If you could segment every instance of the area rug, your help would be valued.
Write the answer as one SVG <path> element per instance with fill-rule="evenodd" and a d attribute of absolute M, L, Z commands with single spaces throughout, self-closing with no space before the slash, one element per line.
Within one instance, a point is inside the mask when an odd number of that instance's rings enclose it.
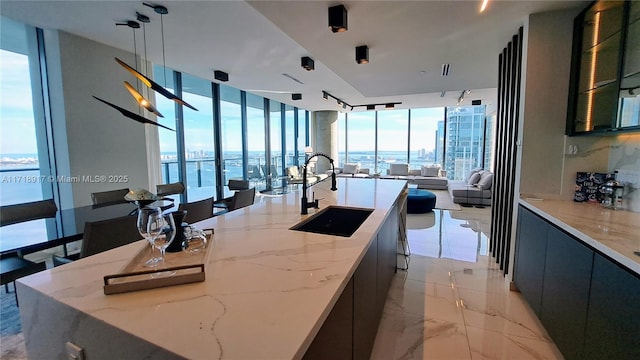
<path fill-rule="evenodd" d="M 454 203 L 448 191 L 446 190 L 428 190 L 436 195 L 436 204 L 434 208 L 444 210 L 461 210 L 460 205 Z"/>
<path fill-rule="evenodd" d="M 19 315 L 19 310 L 15 303 L 14 292 L 6 293 L 3 285 L 0 295 L 1 306 L 0 319 L 0 359 L 14 360 L 21 359 L 27 359 L 26 351 L 24 341 Z M 11 290 L 14 287 L 10 285 Z"/>

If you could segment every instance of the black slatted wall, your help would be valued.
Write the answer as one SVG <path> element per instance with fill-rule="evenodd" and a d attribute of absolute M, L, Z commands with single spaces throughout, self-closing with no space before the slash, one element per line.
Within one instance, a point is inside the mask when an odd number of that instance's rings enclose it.
<path fill-rule="evenodd" d="M 517 35 L 513 36 L 512 40 L 499 56 L 498 96 L 496 126 L 494 161 L 494 180 L 492 201 L 490 250 L 506 276 L 509 266 L 509 251 L 512 226 L 512 218 L 514 203 L 517 196 L 515 191 L 516 158 L 517 150 L 516 143 L 518 135 L 518 121 L 519 115 L 523 28 L 521 27 Z"/>

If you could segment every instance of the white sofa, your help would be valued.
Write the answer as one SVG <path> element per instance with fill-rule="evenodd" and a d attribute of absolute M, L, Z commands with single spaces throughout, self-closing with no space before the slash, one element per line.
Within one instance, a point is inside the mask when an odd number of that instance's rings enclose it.
<path fill-rule="evenodd" d="M 458 180 L 450 181 L 448 189 L 454 203 L 476 205 L 491 205 L 493 179 L 494 175 L 492 172 L 481 169 L 473 169 L 464 180 Z"/>
<path fill-rule="evenodd" d="M 369 173 L 369 169 L 360 167 L 362 166 L 358 163 L 346 163 L 341 167 L 336 167 L 335 169 L 336 173 L 336 177 L 341 177 L 362 178 L 366 178 L 370 177 Z M 331 170 L 327 170 L 327 175 L 331 175 Z"/>
<path fill-rule="evenodd" d="M 421 169 L 410 170 L 408 164 L 391 164 L 389 169 L 387 170 L 387 174 L 380 177 L 386 179 L 401 179 L 409 181 L 409 183 L 416 184 L 419 189 L 447 190 L 449 180 L 445 177 L 440 165 L 422 166 Z"/>

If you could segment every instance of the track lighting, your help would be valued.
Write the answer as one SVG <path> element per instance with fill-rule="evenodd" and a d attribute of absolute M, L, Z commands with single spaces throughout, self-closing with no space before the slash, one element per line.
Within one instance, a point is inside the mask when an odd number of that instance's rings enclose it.
<path fill-rule="evenodd" d="M 457 105 L 460 105 L 464 100 L 466 94 L 470 94 L 471 90 L 467 89 L 468 90 L 463 90 L 458 99 Z"/>
<path fill-rule="evenodd" d="M 376 106 L 385 106 L 386 109 L 393 109 L 396 105 L 403 104 L 400 102 L 381 103 L 375 104 L 371 104 L 351 105 L 347 103 L 343 100 L 334 96 L 326 91 L 322 91 L 324 101 L 325 100 L 328 100 L 329 97 L 337 101 L 338 106 L 342 106 L 343 109 L 347 109 L 348 106 L 352 112 L 356 107 L 366 107 L 367 110 L 375 110 Z"/>

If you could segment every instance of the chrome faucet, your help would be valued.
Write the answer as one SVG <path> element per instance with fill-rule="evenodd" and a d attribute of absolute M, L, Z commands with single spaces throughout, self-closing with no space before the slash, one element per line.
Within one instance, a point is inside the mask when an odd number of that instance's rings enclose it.
<path fill-rule="evenodd" d="M 328 159 L 332 167 L 332 182 L 331 191 L 337 191 L 334 160 L 327 155 L 323 153 L 316 153 L 309 156 L 305 162 L 303 169 L 303 179 L 302 188 L 303 192 L 301 202 L 301 214 L 308 214 L 307 208 L 319 208 L 319 204 L 317 199 L 313 200 L 312 202 L 308 202 L 307 194 L 307 190 L 310 186 L 307 185 L 307 167 L 311 159 L 315 157 L 320 156 L 324 157 Z"/>

